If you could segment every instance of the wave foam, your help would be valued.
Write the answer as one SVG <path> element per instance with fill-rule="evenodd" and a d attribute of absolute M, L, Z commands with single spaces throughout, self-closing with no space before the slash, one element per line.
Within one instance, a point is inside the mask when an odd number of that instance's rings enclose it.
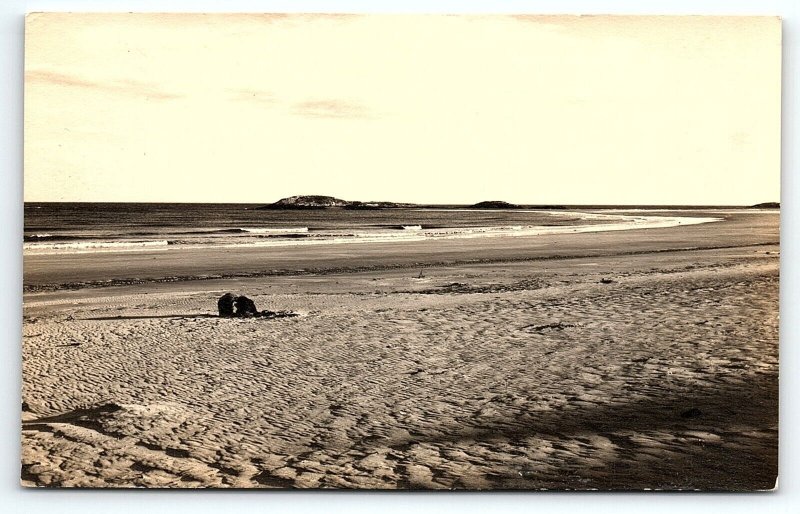
<path fill-rule="evenodd" d="M 117 250 L 133 250 L 142 248 L 157 247 L 165 247 L 169 244 L 167 240 L 159 240 L 155 241 L 90 241 L 63 243 L 23 243 L 23 249 L 29 251 L 34 251 L 37 253 L 47 253 L 68 250 L 74 251 Z"/>
<path fill-rule="evenodd" d="M 217 237 L 203 239 L 147 240 L 143 241 L 121 240 L 97 240 L 62 242 L 26 242 L 23 246 L 26 253 L 43 254 L 79 253 L 93 251 L 139 251 L 180 247 L 185 248 L 231 248 L 299 246 L 304 245 L 417 242 L 496 237 L 520 237 L 559 234 L 614 231 L 682 226 L 721 221 L 723 218 L 679 216 L 652 216 L 587 213 L 575 212 L 576 216 L 587 216 L 583 219 L 602 220 L 606 222 L 583 225 L 519 225 L 435 228 L 424 228 L 420 225 L 396 225 L 394 230 L 317 231 L 309 235 L 307 227 L 241 229 L 251 233 L 247 236 Z"/>
<path fill-rule="evenodd" d="M 257 234 L 273 234 L 296 233 L 305 233 L 309 231 L 308 227 L 290 227 L 286 228 L 244 228 L 242 229 L 244 232 Z"/>

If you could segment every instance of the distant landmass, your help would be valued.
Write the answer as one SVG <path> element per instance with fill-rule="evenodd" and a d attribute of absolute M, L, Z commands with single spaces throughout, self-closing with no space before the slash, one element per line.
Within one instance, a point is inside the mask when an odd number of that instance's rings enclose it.
<path fill-rule="evenodd" d="M 390 202 L 376 202 L 348 201 L 330 196 L 314 195 L 300 195 L 284 198 L 273 203 L 256 208 L 262 210 L 289 210 L 298 209 L 303 210 L 316 209 L 339 208 L 357 210 L 371 210 L 393 208 L 414 207 L 415 204 Z"/>
<path fill-rule="evenodd" d="M 477 209 L 517 209 L 521 208 L 521 206 L 503 201 L 493 200 L 495 201 L 483 201 L 470 206 L 470 208 Z"/>
<path fill-rule="evenodd" d="M 350 201 L 330 196 L 316 195 L 299 195 L 281 199 L 271 204 L 256 208 L 260 210 L 299 210 L 337 208 L 353 210 L 369 210 L 422 207 L 453 208 L 464 207 L 455 205 L 451 206 L 430 206 L 407 203 L 380 201 Z M 467 207 L 474 209 L 520 209 L 522 206 L 503 201 L 493 200 L 495 201 L 483 201 Z M 558 206 L 544 208 L 564 208 Z"/>
<path fill-rule="evenodd" d="M 358 210 L 370 210 L 381 209 L 402 208 L 419 207 L 415 204 L 407 203 L 387 202 L 383 201 L 379 202 L 369 202 L 353 201 L 344 207 L 345 209 Z"/>
<path fill-rule="evenodd" d="M 301 195 L 299 196 L 293 196 L 281 199 L 271 204 L 258 208 L 261 209 L 322 209 L 332 207 L 343 207 L 349 204 L 350 202 L 330 196 L 312 195 Z"/>
<path fill-rule="evenodd" d="M 280 199 L 273 203 L 257 207 L 256 210 L 299 210 L 322 209 L 372 210 L 404 208 L 468 209 L 505 210 L 518 209 L 551 210 L 574 208 L 575 209 L 647 208 L 670 209 L 692 209 L 699 210 L 713 208 L 742 208 L 742 206 L 687 206 L 675 205 L 671 206 L 663 205 L 580 205 L 521 205 L 499 200 L 482 201 L 472 205 L 442 204 L 421 204 L 379 201 L 350 201 L 330 196 L 316 195 L 298 195 Z M 750 206 L 749 208 L 780 209 L 780 202 L 766 202 Z"/>

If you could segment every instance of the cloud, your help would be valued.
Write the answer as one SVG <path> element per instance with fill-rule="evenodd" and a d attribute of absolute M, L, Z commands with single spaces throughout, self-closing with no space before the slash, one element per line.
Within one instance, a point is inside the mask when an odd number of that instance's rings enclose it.
<path fill-rule="evenodd" d="M 373 113 L 365 106 L 355 102 L 331 98 L 320 98 L 297 102 L 288 102 L 284 99 L 278 97 L 270 91 L 255 89 L 233 89 L 229 90 L 232 100 L 236 101 L 252 103 L 260 106 L 274 108 L 288 108 L 288 113 L 302 117 L 324 119 L 374 119 Z"/>
<path fill-rule="evenodd" d="M 337 118 L 360 119 L 369 119 L 373 117 L 365 106 L 352 102 L 335 99 L 319 99 L 295 103 L 292 106 L 292 112 L 297 115 L 315 118 Z"/>
<path fill-rule="evenodd" d="M 74 87 L 89 89 L 106 92 L 163 100 L 180 98 L 182 96 L 167 92 L 152 84 L 128 79 L 122 79 L 105 82 L 92 81 L 66 74 L 42 70 L 30 70 L 25 73 L 25 83 L 42 83 L 59 86 Z"/>

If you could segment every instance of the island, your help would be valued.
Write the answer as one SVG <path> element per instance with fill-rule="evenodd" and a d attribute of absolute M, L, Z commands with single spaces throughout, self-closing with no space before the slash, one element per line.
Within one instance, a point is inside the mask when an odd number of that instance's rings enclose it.
<path fill-rule="evenodd" d="M 314 195 L 301 195 L 297 196 L 286 197 L 271 204 L 255 208 L 258 210 L 302 210 L 319 209 L 338 208 L 356 210 L 373 210 L 395 208 L 403 208 L 414 207 L 415 204 L 390 202 L 380 201 L 381 202 L 373 201 L 368 202 L 358 201 L 350 201 L 344 200 L 330 196 Z"/>
<path fill-rule="evenodd" d="M 503 201 L 498 201 L 484 201 L 474 204 L 468 208 L 475 209 L 517 209 L 521 208 L 521 206 Z"/>

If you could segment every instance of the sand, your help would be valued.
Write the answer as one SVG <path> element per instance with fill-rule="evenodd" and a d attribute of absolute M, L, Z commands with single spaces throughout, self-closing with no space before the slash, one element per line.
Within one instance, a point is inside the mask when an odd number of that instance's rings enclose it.
<path fill-rule="evenodd" d="M 262 252 L 146 253 L 125 256 L 25 257 L 23 348 L 22 483 L 28 486 L 101 487 L 253 487 L 422 489 L 664 489 L 745 490 L 774 488 L 777 474 L 778 394 L 778 215 L 730 214 L 724 222 L 689 227 L 470 242 L 436 247 L 417 245 Z M 300 317 L 268 320 L 216 318 L 216 299 L 227 290 L 250 296 L 260 308 L 297 311 Z M 165 281 L 164 277 L 205 275 L 231 277 Z"/>

